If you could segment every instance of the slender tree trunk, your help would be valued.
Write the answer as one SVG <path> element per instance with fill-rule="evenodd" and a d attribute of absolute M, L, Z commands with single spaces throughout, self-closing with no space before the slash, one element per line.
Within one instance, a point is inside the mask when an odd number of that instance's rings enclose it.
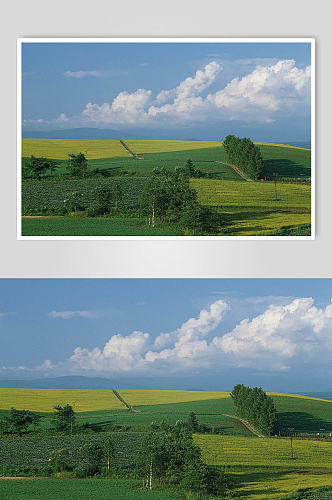
<path fill-rule="evenodd" d="M 152 210 L 152 226 L 154 229 L 155 225 L 155 204 L 153 201 Z"/>
<path fill-rule="evenodd" d="M 152 457 L 151 455 L 150 464 L 150 469 L 149 484 L 149 489 L 152 490 L 152 476 L 153 472 L 152 465 Z"/>

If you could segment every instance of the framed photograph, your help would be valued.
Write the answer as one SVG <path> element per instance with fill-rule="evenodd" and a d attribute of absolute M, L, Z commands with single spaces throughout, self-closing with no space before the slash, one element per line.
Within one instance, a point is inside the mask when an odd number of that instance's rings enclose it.
<path fill-rule="evenodd" d="M 23 38 L 18 41 L 17 199 L 17 239 L 195 239 L 293 239 L 312 240 L 315 236 L 315 43 L 312 38 Z"/>
<path fill-rule="evenodd" d="M 0 279 L 2 342 L 0 353 L 0 499 L 49 499 L 74 500 L 94 498 L 101 500 L 127 499 L 178 500 L 190 499 L 297 500 L 327 500 L 332 498 L 331 460 L 332 456 L 332 411 L 331 332 L 332 326 L 331 279 L 45 279 Z"/>

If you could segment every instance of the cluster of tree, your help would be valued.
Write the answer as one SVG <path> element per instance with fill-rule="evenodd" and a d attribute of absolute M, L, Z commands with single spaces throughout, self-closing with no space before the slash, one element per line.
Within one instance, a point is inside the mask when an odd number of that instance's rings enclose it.
<path fill-rule="evenodd" d="M 87 204 L 84 199 L 83 194 L 77 191 L 68 193 L 66 193 L 64 201 L 67 212 L 71 213 L 72 212 L 82 211 L 87 209 L 87 216 L 100 216 L 109 213 L 112 209 L 118 214 L 121 205 L 122 195 L 122 191 L 120 186 L 118 183 L 114 183 L 110 186 L 99 186 L 93 189 L 90 197 L 93 201 Z"/>
<path fill-rule="evenodd" d="M 205 231 L 218 233 L 221 223 L 220 215 L 212 209 L 203 206 L 198 203 L 196 191 L 190 187 L 189 178 L 181 172 L 175 170 L 172 172 L 166 169 L 162 169 L 162 171 L 151 176 L 145 187 L 141 200 L 141 212 L 145 217 L 146 223 L 155 227 L 156 221 L 174 223 L 180 227 L 192 231 L 194 235 Z"/>
<path fill-rule="evenodd" d="M 0 428 L 1 434 L 16 434 L 21 435 L 27 432 L 32 426 L 35 431 L 39 424 L 42 416 L 36 413 L 32 412 L 28 410 L 19 410 L 12 407 L 9 412 L 8 416 L 5 416 L 0 422 Z"/>
<path fill-rule="evenodd" d="M 263 159 L 259 147 L 253 144 L 251 140 L 247 138 L 239 138 L 233 135 L 228 135 L 223 142 L 224 147 L 230 162 L 241 169 L 249 177 L 253 179 L 258 179 L 261 177 L 263 166 Z"/>
<path fill-rule="evenodd" d="M 51 159 L 43 158 L 44 157 L 39 158 L 32 155 L 29 161 L 24 164 L 22 170 L 22 175 L 23 179 L 29 178 L 32 179 L 37 179 L 39 180 L 49 175 L 53 174 L 58 166 L 57 162 Z"/>
<path fill-rule="evenodd" d="M 207 433 L 212 434 L 221 434 L 221 429 L 219 428 L 200 423 L 195 413 L 194 412 L 190 412 L 186 421 L 178 420 L 175 425 L 167 424 L 164 420 L 160 423 L 152 422 L 151 428 L 157 430 L 157 429 L 165 431 L 165 430 L 170 431 L 173 429 L 186 428 L 189 432 L 203 434 Z"/>
<path fill-rule="evenodd" d="M 188 178 L 213 178 L 215 174 L 202 171 L 194 165 L 194 162 L 190 159 L 188 159 L 183 167 L 177 167 L 173 170 L 176 174 L 180 174 Z M 153 173 L 159 175 L 159 174 L 166 175 L 171 175 L 171 171 L 165 167 L 161 169 L 157 168 L 153 169 Z"/>
<path fill-rule="evenodd" d="M 246 420 L 254 426 L 258 430 L 264 434 L 269 435 L 274 432 L 277 418 L 276 409 L 272 398 L 268 396 L 262 389 L 257 387 L 251 388 L 238 383 L 233 389 L 233 390 L 230 394 L 234 402 L 238 415 Z"/>
<path fill-rule="evenodd" d="M 31 430 L 32 427 L 34 431 L 36 431 L 43 416 L 37 413 L 32 412 L 28 410 L 19 410 L 12 407 L 9 412 L 10 413 L 0 421 L 0 430 L 2 434 L 16 434 L 21 435 Z M 53 422 L 54 422 L 55 430 L 62 433 L 71 434 L 75 424 L 76 416 L 72 406 L 68 404 L 62 407 L 58 405 L 54 407 Z"/>
<path fill-rule="evenodd" d="M 92 442 L 82 446 L 79 451 L 78 456 L 74 457 L 70 448 L 65 448 L 54 451 L 50 460 L 50 465 L 56 473 L 71 472 L 77 477 L 84 477 L 93 476 L 101 473 L 105 467 L 108 473 L 111 469 L 112 463 L 115 453 L 115 448 L 111 439 L 106 439 L 103 444 Z"/>
<path fill-rule="evenodd" d="M 22 170 L 22 175 L 23 179 L 37 179 L 39 180 L 49 175 L 53 175 L 55 171 L 59 166 L 57 162 L 51 159 L 40 157 L 36 157 L 32 155 L 29 161 L 24 164 Z M 84 154 L 80 152 L 79 154 L 69 154 L 66 169 L 68 176 L 75 178 L 83 178 L 87 176 L 88 172 L 88 162 Z"/>
<path fill-rule="evenodd" d="M 180 485 L 199 494 L 211 494 L 218 495 L 225 494 L 228 490 L 230 486 L 229 479 L 223 474 L 213 468 L 208 466 L 202 461 L 200 448 L 194 444 L 191 432 L 184 426 L 160 431 L 151 431 L 147 436 L 142 445 L 137 464 L 137 472 L 142 479 L 143 485 L 147 488 L 151 490 L 157 481 L 160 485 Z"/>

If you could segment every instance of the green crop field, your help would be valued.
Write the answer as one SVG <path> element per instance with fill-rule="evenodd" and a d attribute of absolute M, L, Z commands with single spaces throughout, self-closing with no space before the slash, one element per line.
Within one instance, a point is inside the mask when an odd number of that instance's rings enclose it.
<path fill-rule="evenodd" d="M 116 452 L 114 458 L 116 465 L 128 469 L 133 468 L 136 462 L 139 450 L 146 434 L 145 432 L 115 432 L 105 433 L 102 432 L 82 435 L 22 437 L 16 438 L 0 437 L 0 466 L 15 467 L 43 465 L 47 465 L 49 460 L 54 454 L 56 450 L 67 448 L 71 449 L 72 461 L 75 463 L 79 461 L 79 450 L 84 445 L 93 442 L 98 443 L 102 446 L 107 439 L 111 439 L 114 444 Z"/>
<path fill-rule="evenodd" d="M 0 496 L 1 500 L 90 500 L 95 497 L 98 500 L 139 500 L 148 498 L 152 500 L 176 500 L 184 497 L 172 490 L 168 491 L 161 491 L 155 490 L 149 491 L 141 489 L 141 482 L 136 480 L 80 479 L 62 479 L 58 478 L 54 479 L 37 478 L 31 479 L 0 479 Z"/>
<path fill-rule="evenodd" d="M 172 169 L 178 166 L 183 166 L 188 159 L 192 159 L 198 168 L 205 172 L 211 173 L 217 178 L 244 181 L 231 168 L 216 162 L 227 162 L 227 156 L 220 142 L 195 141 L 131 140 L 125 141 L 132 151 L 143 158 L 136 159 L 116 140 L 98 140 L 22 139 L 22 160 L 24 164 L 31 155 L 59 160 L 59 166 L 58 173 L 64 173 L 68 154 L 83 152 L 88 160 L 89 170 L 100 169 L 135 171 L 139 173 L 150 172 L 155 168 L 160 168 L 164 167 Z M 278 178 L 300 178 L 305 179 L 311 177 L 311 151 L 307 149 L 262 143 L 258 143 L 261 150 L 264 161 L 263 177 L 273 177 L 277 174 Z"/>
<path fill-rule="evenodd" d="M 22 236 L 123 236 L 183 236 L 182 232 L 166 224 L 159 224 L 154 228 L 146 224 L 143 218 L 126 217 L 108 218 L 66 217 L 22 217 Z"/>
<path fill-rule="evenodd" d="M 72 192 L 79 192 L 82 196 L 82 202 L 87 204 L 93 201 L 92 189 L 102 186 L 107 186 L 111 188 L 115 182 L 120 186 L 122 193 L 122 206 L 126 209 L 138 209 L 140 205 L 140 199 L 148 178 L 146 177 L 115 177 L 110 180 L 89 179 L 87 180 L 74 180 L 34 181 L 24 181 L 22 187 L 22 211 L 23 215 L 33 215 L 37 212 L 43 209 L 50 211 L 55 211 L 63 208 L 66 194 Z"/>
<path fill-rule="evenodd" d="M 197 391 L 181 391 L 173 390 L 175 391 L 161 390 L 120 390 L 119 393 L 127 402 L 133 406 L 151 405 L 158 404 L 165 404 L 195 401 L 201 401 L 215 399 L 220 399 L 229 398 L 229 392 L 219 392 Z"/>

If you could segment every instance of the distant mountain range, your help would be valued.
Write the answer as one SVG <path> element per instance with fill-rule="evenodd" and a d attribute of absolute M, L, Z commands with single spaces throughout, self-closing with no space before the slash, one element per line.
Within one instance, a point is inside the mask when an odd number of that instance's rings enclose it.
<path fill-rule="evenodd" d="M 187 383 L 183 380 L 180 387 L 178 379 L 175 376 L 173 381 L 168 378 L 155 379 L 147 377 L 140 377 L 138 382 L 138 378 L 130 377 L 118 379 L 110 379 L 98 377 L 74 376 L 63 376 L 61 377 L 36 379 L 26 380 L 0 380 L 0 388 L 46 389 L 80 389 L 101 390 L 124 389 L 157 389 L 174 390 L 178 389 L 183 390 L 205 390 L 197 386 L 193 385 L 194 383 L 189 376 Z M 212 390 L 208 388 L 206 390 Z"/>
<path fill-rule="evenodd" d="M 107 129 L 90 128 L 84 127 L 86 128 L 78 128 L 57 130 L 43 131 L 34 131 L 22 130 L 22 138 L 50 139 L 109 139 L 137 138 L 130 134 L 122 132 L 117 130 Z"/>

